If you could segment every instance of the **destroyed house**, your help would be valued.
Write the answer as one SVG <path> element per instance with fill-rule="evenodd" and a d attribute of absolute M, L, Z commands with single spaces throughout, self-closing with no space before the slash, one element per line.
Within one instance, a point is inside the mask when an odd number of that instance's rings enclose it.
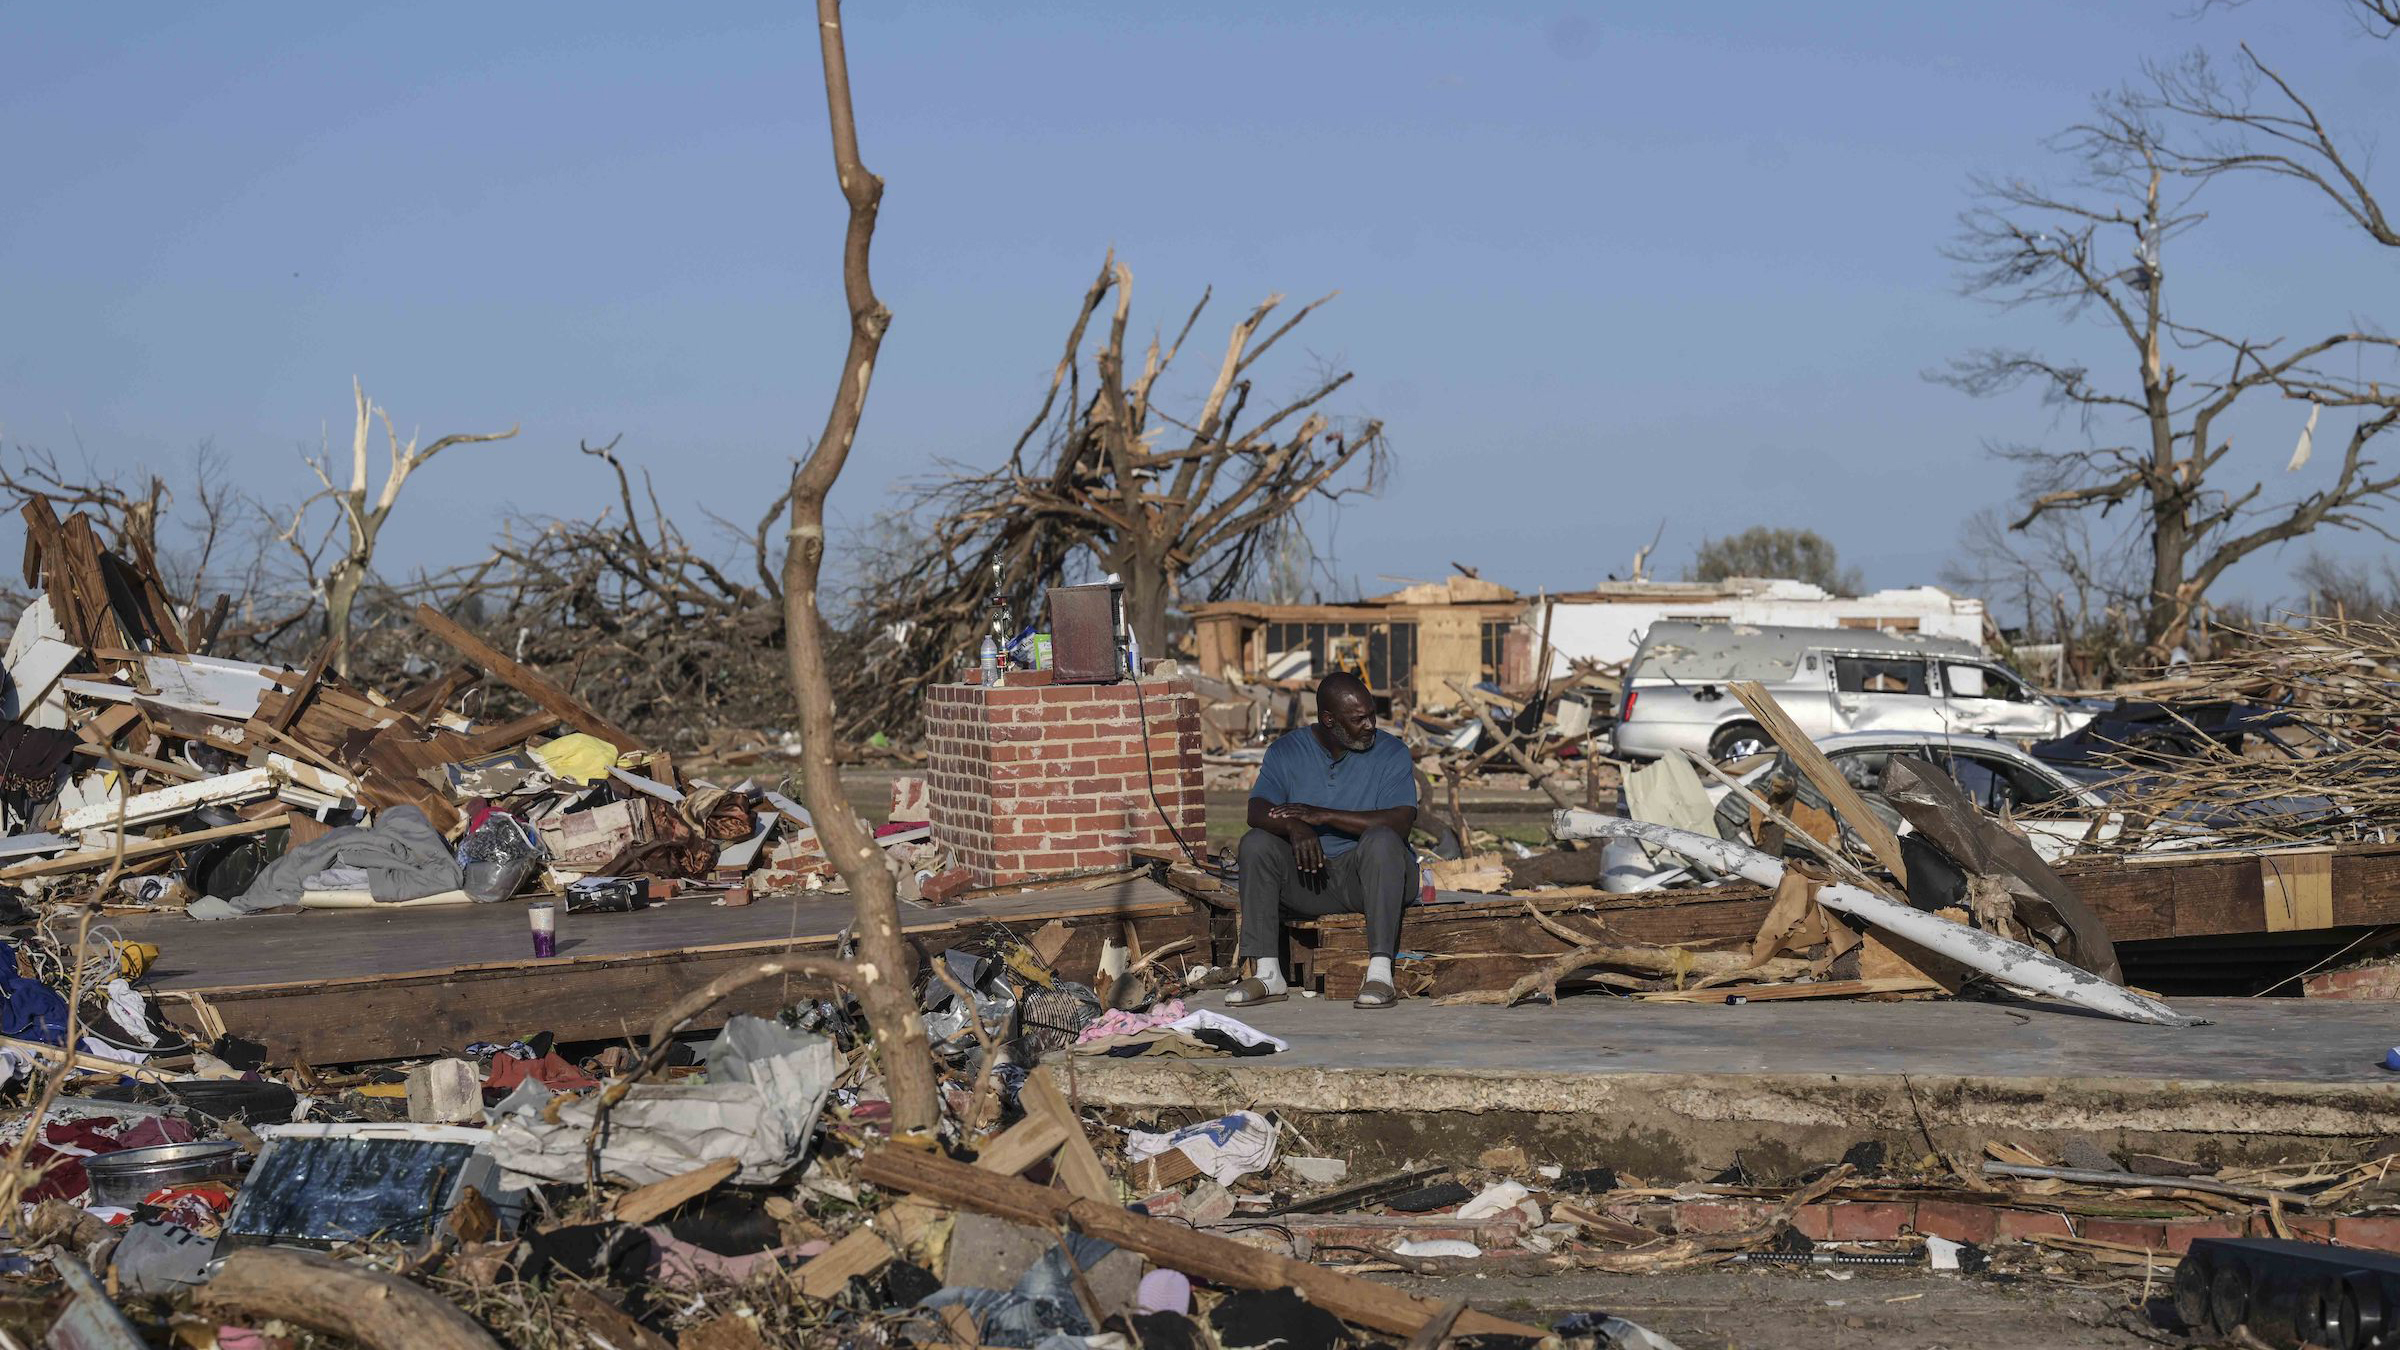
<path fill-rule="evenodd" d="M 1204 675 L 1241 682 L 1312 681 L 1338 670 L 1356 673 L 1380 696 L 1409 688 L 1419 700 L 1448 702 L 1455 698 L 1444 682 L 1468 685 L 1489 682 L 1511 688 L 1531 683 L 1537 635 L 1521 624 L 1527 602 L 1510 588 L 1460 574 L 1442 582 L 1414 585 L 1397 592 L 1346 603 L 1290 605 L 1235 601 L 1193 607 L 1195 657 Z"/>

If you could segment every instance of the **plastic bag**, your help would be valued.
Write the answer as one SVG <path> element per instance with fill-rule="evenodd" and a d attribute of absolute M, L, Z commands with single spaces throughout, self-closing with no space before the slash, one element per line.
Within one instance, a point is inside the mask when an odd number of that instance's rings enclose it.
<path fill-rule="evenodd" d="M 462 889 L 476 902 L 487 903 L 508 899 L 519 890 L 544 856 L 544 849 L 537 836 L 518 818 L 495 810 L 466 832 L 456 848 L 456 858 L 463 871 Z"/>

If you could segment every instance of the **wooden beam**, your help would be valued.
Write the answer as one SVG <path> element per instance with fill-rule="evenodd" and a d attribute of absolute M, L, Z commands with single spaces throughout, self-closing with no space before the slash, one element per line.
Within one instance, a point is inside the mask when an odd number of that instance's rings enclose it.
<path fill-rule="evenodd" d="M 263 725 L 270 732 L 283 732 L 290 728 L 322 679 L 332 655 L 333 644 L 330 638 L 321 644 L 309 665 L 284 701 L 280 710 Z"/>
<path fill-rule="evenodd" d="M 430 605 L 420 604 L 413 615 L 418 624 L 482 669 L 513 688 L 569 726 L 596 737 L 624 751 L 640 748 L 641 741 L 600 717 L 547 678 L 503 654 Z"/>
<path fill-rule="evenodd" d="M 85 742 L 71 748 L 71 752 L 99 759 L 110 760 L 119 765 L 151 771 L 185 782 L 199 781 L 206 776 L 185 765 L 123 751 L 115 750 L 100 744 Z"/>
<path fill-rule="evenodd" d="M 1903 888 L 1908 882 L 1897 836 L 1876 817 L 1851 785 L 1762 686 L 1755 681 L 1733 681 L 1727 686 L 1799 769 Z"/>
<path fill-rule="evenodd" d="M 1057 1157 L 1057 1171 L 1068 1190 L 1085 1199 L 1106 1203 L 1113 1201 L 1118 1193 L 1101 1165 L 1073 1109 L 1046 1066 L 1037 1066 L 1025 1079 L 1020 1095 L 1030 1109 L 1047 1116 L 1058 1125 L 1062 1141 Z"/>
<path fill-rule="evenodd" d="M 124 849 L 125 859 L 144 858 L 219 839 L 263 833 L 284 826 L 283 817 L 278 816 L 199 830 L 155 839 L 129 840 Z M 0 868 L 0 881 L 9 881 L 107 866 L 117 855 L 112 848 L 71 853 Z"/>
<path fill-rule="evenodd" d="M 1137 1251 L 1160 1266 L 1241 1290 L 1296 1290 L 1312 1304 L 1348 1321 L 1396 1335 L 1411 1336 L 1446 1310 L 1440 1302 L 1190 1228 L 912 1150 L 887 1146 L 867 1152 L 858 1175 L 877 1186 L 1039 1228 L 1069 1225 L 1086 1235 Z M 1454 1330 L 1457 1335 L 1505 1335 L 1542 1339 L 1546 1331 L 1477 1312 L 1459 1314 Z"/>

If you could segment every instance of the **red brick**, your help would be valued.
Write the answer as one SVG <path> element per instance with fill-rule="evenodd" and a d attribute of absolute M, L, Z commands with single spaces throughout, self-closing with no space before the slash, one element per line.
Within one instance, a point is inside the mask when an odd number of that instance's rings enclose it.
<path fill-rule="evenodd" d="M 1919 1201 L 1916 1208 L 1915 1231 L 1953 1241 L 1989 1244 L 1997 1234 L 1997 1213 L 1992 1206 L 1938 1201 Z"/>
<path fill-rule="evenodd" d="M 1830 1212 L 1833 1206 L 1821 1203 L 1802 1205 L 1794 1214 L 1791 1221 L 1793 1228 L 1803 1236 L 1815 1241 L 1822 1242 L 1830 1239 Z"/>
<path fill-rule="evenodd" d="M 946 902 L 962 891 L 968 889 L 973 884 L 973 876 L 969 869 L 964 867 L 950 867 L 926 880 L 921 886 L 921 893 L 927 901 L 938 903 Z"/>
<path fill-rule="evenodd" d="M 1828 1217 L 1831 1240 L 1886 1242 L 1895 1240 L 1911 1225 L 1914 1215 L 1912 1204 L 1890 1202 L 1855 1202 L 1832 1205 Z"/>
<path fill-rule="evenodd" d="M 2377 1251 L 2400 1253 L 2400 1218 L 2391 1215 L 2334 1219 L 2334 1239 L 2338 1242 Z"/>
<path fill-rule="evenodd" d="M 2179 1254 L 2187 1250 L 2193 1241 L 2205 1238 L 2237 1238 L 2245 1235 L 2246 1223 L 2242 1216 L 2227 1216 L 2218 1218 L 2166 1222 L 2163 1226 L 2165 1250 Z"/>
<path fill-rule="evenodd" d="M 2006 1238 L 2020 1238 L 2032 1236 L 2073 1236 L 2071 1225 L 2063 1215 L 2051 1212 L 2013 1209 L 1996 1210 L 1998 1236 Z"/>
<path fill-rule="evenodd" d="M 2151 1250 L 2163 1250 L 2167 1243 L 2167 1227 L 2163 1222 L 2086 1218 L 2081 1222 L 2081 1237 Z"/>
<path fill-rule="evenodd" d="M 1091 868 L 1122 868 L 1129 862 L 1129 855 L 1121 850 L 1093 849 L 1077 853 L 1077 866 Z"/>

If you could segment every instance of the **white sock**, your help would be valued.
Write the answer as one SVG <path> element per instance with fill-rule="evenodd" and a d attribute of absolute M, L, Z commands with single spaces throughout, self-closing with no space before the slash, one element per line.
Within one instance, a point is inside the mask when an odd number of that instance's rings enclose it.
<path fill-rule="evenodd" d="M 1363 982 L 1380 982 L 1390 985 L 1393 980 L 1392 957 L 1386 956 L 1374 956 L 1369 960 Z"/>
<path fill-rule="evenodd" d="M 1253 977 L 1257 979 L 1271 992 L 1279 991 L 1287 987 L 1281 971 L 1279 959 L 1263 958 L 1254 962 Z"/>

